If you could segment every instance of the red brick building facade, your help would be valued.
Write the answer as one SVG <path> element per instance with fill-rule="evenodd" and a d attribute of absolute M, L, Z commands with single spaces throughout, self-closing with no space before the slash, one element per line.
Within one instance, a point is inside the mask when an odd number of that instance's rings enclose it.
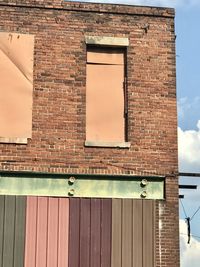
<path fill-rule="evenodd" d="M 178 170 L 177 151 L 176 83 L 174 16 L 174 9 L 163 8 L 71 2 L 58 0 L 47 1 L 33 0 L 2 0 L 0 4 L 0 33 L 31 35 L 34 43 L 33 54 L 33 67 L 31 136 L 27 136 L 25 143 L 16 138 L 0 135 L 1 139 L 0 150 L 0 164 L 1 174 L 23 175 L 28 172 L 33 177 L 39 173 L 47 175 L 92 175 L 109 177 L 113 176 L 128 177 L 164 177 L 165 189 L 164 200 L 155 200 L 154 206 L 155 214 L 154 258 L 151 264 L 143 261 L 141 267 L 149 266 L 162 267 L 179 267 L 178 208 L 178 179 L 176 175 Z M 86 121 L 87 99 L 86 95 L 87 65 L 87 51 L 90 46 L 123 48 L 126 68 L 126 94 L 124 105 L 126 109 L 125 130 L 125 136 L 122 142 L 102 144 L 87 143 L 86 137 L 87 125 Z M 139 267 L 133 264 L 133 255 L 130 263 L 122 262 L 120 267 Z M 69 267 L 81 267 L 80 261 L 78 265 L 69 263 Z M 46 266 L 38 263 L 32 266 Z M 84 267 L 94 267 L 90 260 L 90 265 Z M 0 192 L 3 196 L 10 193 Z M 0 94 L 3 95 L 3 87 Z"/>

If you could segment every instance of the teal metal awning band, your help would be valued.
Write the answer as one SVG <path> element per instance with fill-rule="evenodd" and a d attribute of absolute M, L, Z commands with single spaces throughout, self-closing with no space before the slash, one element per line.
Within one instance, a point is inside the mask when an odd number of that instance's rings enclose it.
<path fill-rule="evenodd" d="M 19 172 L 0 172 L 0 195 L 21 195 L 44 196 L 74 197 L 106 198 L 134 198 L 138 199 L 142 198 L 149 199 L 164 199 L 165 178 L 160 176 L 140 176 L 118 175 L 91 175 L 69 174 L 27 173 Z"/>

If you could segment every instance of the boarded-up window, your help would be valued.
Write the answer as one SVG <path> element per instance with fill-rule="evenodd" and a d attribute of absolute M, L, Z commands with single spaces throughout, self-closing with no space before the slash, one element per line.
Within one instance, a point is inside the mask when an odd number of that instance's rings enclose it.
<path fill-rule="evenodd" d="M 119 48 L 101 47 L 88 47 L 87 54 L 87 65 L 86 96 L 86 140 L 94 142 L 125 142 L 125 127 L 124 104 L 124 79 L 125 75 L 124 70 L 125 70 L 124 61 L 124 50 Z"/>
<path fill-rule="evenodd" d="M 33 78 L 33 57 L 34 39 L 33 35 L 1 32 L 0 35 L 0 142 L 26 142 L 27 138 L 31 138 L 32 126 L 32 100 Z"/>

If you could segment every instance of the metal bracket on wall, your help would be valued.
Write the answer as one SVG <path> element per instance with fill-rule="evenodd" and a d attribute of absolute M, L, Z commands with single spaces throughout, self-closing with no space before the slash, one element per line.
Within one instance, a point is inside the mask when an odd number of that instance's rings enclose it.
<path fill-rule="evenodd" d="M 164 193 L 165 189 L 165 177 L 157 176 L 140 176 L 118 175 L 95 175 L 65 174 L 59 174 L 19 172 L 0 172 L 0 195 L 23 195 L 48 196 L 71 197 L 109 198 L 152 199 L 164 199 L 165 195 Z"/>

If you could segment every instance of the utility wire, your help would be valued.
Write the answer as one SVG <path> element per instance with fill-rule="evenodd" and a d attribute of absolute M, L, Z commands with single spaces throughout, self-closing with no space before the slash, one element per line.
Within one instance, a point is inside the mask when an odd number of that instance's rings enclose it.
<path fill-rule="evenodd" d="M 189 218 L 188 217 L 186 213 L 186 211 L 183 204 L 181 198 L 180 200 L 181 204 L 184 212 L 185 218 Z"/>
<path fill-rule="evenodd" d="M 198 212 L 200 210 L 200 206 L 199 206 L 195 213 L 193 215 L 190 220 L 192 220 L 194 217 Z"/>
<path fill-rule="evenodd" d="M 183 204 L 181 199 L 180 198 L 181 203 L 185 216 L 185 218 L 187 226 L 188 238 L 188 243 L 187 241 L 188 245 L 190 242 L 191 232 L 191 228 L 190 221 L 191 223 L 191 218 L 187 216 L 186 211 Z"/>

